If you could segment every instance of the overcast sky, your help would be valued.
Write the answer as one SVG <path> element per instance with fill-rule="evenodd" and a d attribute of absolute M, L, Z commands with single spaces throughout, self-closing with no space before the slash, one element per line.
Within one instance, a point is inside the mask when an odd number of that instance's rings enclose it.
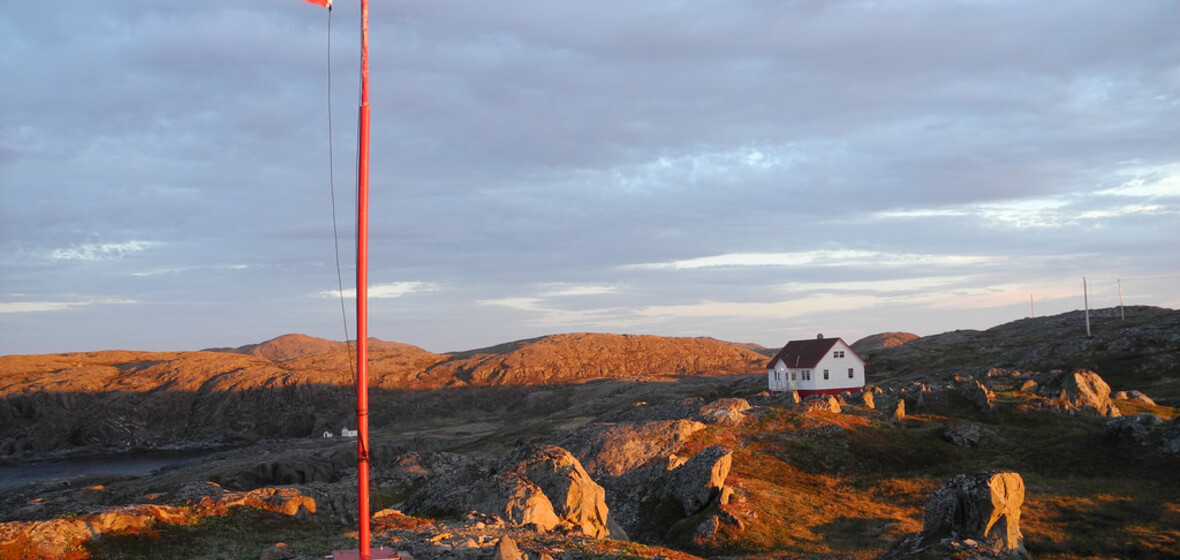
<path fill-rule="evenodd" d="M 1089 1 L 518 1 L 374 0 L 371 7 L 372 120 L 371 335 L 443 353 L 554 333 L 582 331 L 711 337 L 774 346 L 821 332 L 850 341 L 884 330 L 925 335 L 1083 308 L 1082 276 L 1087 275 L 1091 308 L 1117 306 L 1120 279 L 1125 303 L 1180 308 L 1180 3 L 1173 0 Z M 331 169 L 334 173 L 344 287 L 352 285 L 360 0 L 340 0 L 331 16 L 331 65 L 328 11 L 298 0 L 69 0 L 63 3 L 7 2 L 0 14 L 0 354 L 126 349 L 185 350 L 253 343 L 291 332 L 344 340 L 333 237 Z"/>

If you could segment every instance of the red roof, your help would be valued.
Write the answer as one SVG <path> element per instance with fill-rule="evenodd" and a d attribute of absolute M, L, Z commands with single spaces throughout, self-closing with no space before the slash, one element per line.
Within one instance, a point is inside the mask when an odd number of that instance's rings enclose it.
<path fill-rule="evenodd" d="M 780 359 L 791 369 L 800 368 L 814 368 L 819 362 L 832 348 L 838 342 L 842 342 L 840 338 L 818 338 L 816 339 L 798 340 L 790 341 L 772 358 L 768 369 L 773 367 Z"/>

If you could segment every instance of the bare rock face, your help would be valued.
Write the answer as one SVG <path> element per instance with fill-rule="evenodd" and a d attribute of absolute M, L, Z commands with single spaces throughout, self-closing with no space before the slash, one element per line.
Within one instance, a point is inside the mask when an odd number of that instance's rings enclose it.
<path fill-rule="evenodd" d="M 496 546 L 493 560 L 528 560 L 528 555 L 521 551 L 514 540 L 510 537 L 504 536 L 499 541 Z"/>
<path fill-rule="evenodd" d="M 1028 556 L 1024 547 L 1019 522 L 1025 491 L 1022 477 L 1016 472 L 984 472 L 956 476 L 935 492 L 927 502 L 922 532 L 906 537 L 877 560 L 899 560 L 905 558 L 930 558 L 967 557 L 980 559 L 1027 560 Z"/>
<path fill-rule="evenodd" d="M 1089 370 L 1079 369 L 1069 373 L 1055 371 L 1042 374 L 1037 377 L 1037 393 L 1050 399 L 1053 404 L 1069 411 L 1085 411 L 1109 417 L 1116 417 L 1122 414 L 1110 399 L 1111 391 L 1109 385 L 1097 374 Z"/>
<path fill-rule="evenodd" d="M 693 420 L 682 419 L 645 422 L 591 423 L 567 433 L 554 443 L 568 450 L 578 457 L 586 471 L 597 476 L 618 476 L 676 452 L 691 435 L 706 428 L 706 424 Z"/>
<path fill-rule="evenodd" d="M 875 401 L 872 390 L 865 390 L 861 395 L 861 399 L 865 408 L 871 409 L 875 409 Z"/>
<path fill-rule="evenodd" d="M 984 428 L 978 424 L 967 423 L 953 425 L 945 429 L 942 434 L 943 439 L 959 447 L 978 447 L 984 436 Z"/>
<path fill-rule="evenodd" d="M 534 444 L 519 448 L 490 466 L 470 465 L 431 479 L 411 495 L 404 504 L 406 510 L 412 512 L 460 515 L 472 510 L 497 516 L 515 525 L 533 525 L 544 531 L 562 527 L 596 538 L 616 537 L 625 539 L 625 534 L 613 526 L 605 499 L 605 491 L 588 474 L 576 457 L 563 448 L 550 444 Z"/>
<path fill-rule="evenodd" d="M 912 340 L 919 338 L 916 334 L 904 332 L 885 332 L 865 337 L 851 344 L 851 348 L 855 351 L 859 353 L 902 345 Z"/>
<path fill-rule="evenodd" d="M 703 421 L 710 424 L 717 424 L 727 426 L 736 426 L 742 424 L 747 418 L 745 412 L 751 408 L 750 402 L 740 398 L 723 398 L 704 405 L 698 410 Z"/>
<path fill-rule="evenodd" d="M 898 399 L 893 415 L 893 421 L 899 424 L 903 422 L 906 416 L 905 399 Z"/>
<path fill-rule="evenodd" d="M 685 516 L 690 516 L 700 512 L 713 502 L 718 500 L 724 484 L 732 465 L 732 450 L 722 446 L 712 446 L 701 451 L 671 472 L 667 480 L 668 493 L 678 501 L 683 508 Z"/>
<path fill-rule="evenodd" d="M 552 503 L 541 488 L 527 479 L 515 474 L 508 474 L 494 477 L 482 484 L 476 485 L 468 494 L 464 504 L 472 510 L 497 516 L 517 525 L 534 525 L 539 531 L 550 531 L 560 525 L 561 519 L 555 511 Z"/>
<path fill-rule="evenodd" d="M 292 515 L 315 514 L 316 504 L 314 499 L 293 488 L 262 488 L 247 492 L 227 492 L 211 482 L 198 485 L 187 485 L 177 491 L 186 503 L 178 506 L 145 504 L 107 508 L 74 517 L 36 521 L 0 523 L 0 546 L 22 537 L 27 538 L 34 547 L 50 557 L 57 557 L 62 551 L 108 534 L 146 529 L 159 524 L 185 524 L 195 515 L 223 514 L 230 506 L 247 506 Z"/>
<path fill-rule="evenodd" d="M 540 444 L 519 449 L 505 460 L 511 467 L 510 473 L 527 479 L 538 486 L 551 503 L 554 512 L 564 524 L 569 525 L 590 537 L 603 538 L 611 536 L 608 526 L 608 509 L 606 505 L 604 489 L 592 480 L 579 461 L 567 450 L 552 445 Z"/>
<path fill-rule="evenodd" d="M 991 390 L 976 380 L 971 380 L 961 387 L 960 394 L 977 408 L 982 411 L 987 411 L 992 409 L 995 396 Z"/>
<path fill-rule="evenodd" d="M 296 557 L 296 553 L 285 543 L 280 542 L 265 549 L 260 553 L 259 560 L 290 560 Z"/>
<path fill-rule="evenodd" d="M 1151 398 L 1139 391 L 1135 390 L 1129 391 L 1120 391 L 1114 394 L 1113 398 L 1120 400 L 1129 400 L 1145 404 L 1152 405 L 1157 404 Z"/>
<path fill-rule="evenodd" d="M 1180 416 L 1172 420 L 1171 425 L 1163 435 L 1160 447 L 1161 450 L 1167 453 L 1180 453 Z"/>
<path fill-rule="evenodd" d="M 828 395 L 809 398 L 803 402 L 803 409 L 805 413 L 821 412 L 837 414 L 841 413 L 842 409 L 839 401 L 834 396 Z"/>

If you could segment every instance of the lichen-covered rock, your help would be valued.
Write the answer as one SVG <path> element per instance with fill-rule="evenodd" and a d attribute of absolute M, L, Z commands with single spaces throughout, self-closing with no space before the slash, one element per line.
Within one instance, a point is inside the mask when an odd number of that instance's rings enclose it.
<path fill-rule="evenodd" d="M 897 560 L 913 558 L 941 558 L 966 557 L 984 560 L 1027 560 L 1028 556 L 1024 546 L 1019 524 L 1025 489 L 1022 477 L 1015 472 L 985 472 L 955 476 L 931 496 L 927 502 L 922 532 L 908 536 L 880 556 L 878 560 Z"/>
<path fill-rule="evenodd" d="M 977 447 L 983 438 L 984 430 L 982 426 L 972 423 L 962 423 L 953 425 L 946 428 L 942 433 L 943 439 L 959 447 Z"/>
<path fill-rule="evenodd" d="M 612 537 L 612 526 L 603 488 L 590 477 L 576 457 L 563 448 L 550 444 L 534 444 L 521 447 L 490 466 L 463 469 L 431 480 L 422 486 L 407 499 L 403 507 L 409 512 L 460 515 L 472 510 L 497 516 L 517 525 L 534 525 L 545 532 L 561 526 L 595 538 Z"/>
<path fill-rule="evenodd" d="M 1140 444 L 1146 444 L 1155 428 L 1163 424 L 1164 420 L 1150 413 L 1140 413 L 1132 415 L 1113 418 L 1106 421 L 1107 435 L 1117 443 Z"/>
<path fill-rule="evenodd" d="M 1155 405 L 1156 403 L 1146 395 L 1139 391 L 1135 390 L 1129 391 L 1118 391 L 1112 398 L 1120 400 L 1128 400 L 1150 405 Z"/>
<path fill-rule="evenodd" d="M 539 444 L 524 447 L 509 455 L 505 460 L 509 466 L 509 472 L 527 479 L 538 486 L 551 503 L 554 511 L 563 524 L 567 524 L 590 537 L 603 538 L 609 537 L 611 532 L 608 525 L 608 510 L 605 500 L 605 490 L 590 477 L 576 457 L 566 450 L 553 445 Z"/>
<path fill-rule="evenodd" d="M 862 393 L 861 398 L 864 406 L 868 409 L 875 409 L 875 401 L 872 390 L 867 390 Z"/>
<path fill-rule="evenodd" d="M 1177 417 L 1172 420 L 1171 425 L 1163 434 L 1160 449 L 1165 452 L 1170 453 L 1180 453 L 1180 417 Z"/>
<path fill-rule="evenodd" d="M 746 399 L 736 398 L 723 398 L 704 405 L 698 410 L 702 422 L 727 426 L 735 426 L 744 422 L 747 418 L 745 413 L 752 407 Z"/>
<path fill-rule="evenodd" d="M 1037 394 L 1048 398 L 1053 405 L 1069 411 L 1086 411 L 1109 417 L 1120 417 L 1120 411 L 1110 399 L 1111 390 L 1108 384 L 1095 372 L 1084 369 L 1077 369 L 1070 373 L 1055 371 L 1042 374 L 1037 377 Z"/>
<path fill-rule="evenodd" d="M 899 424 L 903 422 L 906 416 L 906 410 L 905 403 L 904 399 L 898 399 L 893 415 L 893 421 Z"/>
<path fill-rule="evenodd" d="M 804 401 L 803 408 L 804 412 L 810 413 L 821 412 L 838 414 L 842 412 L 842 408 L 839 401 L 835 397 L 830 395 L 824 396 L 815 396 Z"/>
<path fill-rule="evenodd" d="M 263 550 L 259 556 L 259 560 L 290 560 L 296 557 L 296 553 L 285 543 L 279 542 Z"/>
<path fill-rule="evenodd" d="M 705 424 L 694 420 L 681 419 L 677 420 L 658 420 L 646 422 L 627 422 L 591 423 L 570 431 L 554 441 L 555 444 L 568 450 L 578 458 L 587 472 L 597 476 L 619 476 L 634 469 L 642 467 L 676 452 L 691 435 L 706 428 Z"/>
<path fill-rule="evenodd" d="M 671 472 L 666 485 L 669 494 L 679 502 L 683 509 L 686 517 L 698 513 L 718 499 L 732 465 L 732 450 L 723 446 L 711 446 L 696 454 L 682 465 Z"/>
<path fill-rule="evenodd" d="M 540 487 L 523 477 L 513 474 L 496 476 L 472 489 L 465 503 L 472 510 L 497 516 L 516 525 L 532 525 L 541 531 L 549 531 L 560 525 L 561 519 L 555 511 L 552 502 Z"/>
<path fill-rule="evenodd" d="M 508 536 L 500 537 L 500 539 L 496 546 L 493 560 L 528 560 L 528 555 L 521 551 L 517 545 L 514 539 Z"/>
<path fill-rule="evenodd" d="M 974 380 L 970 380 L 961 387 L 960 394 L 973 405 L 978 409 L 982 411 L 989 411 L 993 406 L 995 396 L 992 391 L 978 381 Z"/>
<path fill-rule="evenodd" d="M 188 508 L 169 506 L 147 505 L 134 505 L 115 508 L 108 508 L 101 511 L 75 517 L 35 521 L 0 523 L 0 545 L 11 543 L 20 538 L 28 539 L 31 546 L 49 558 L 58 557 L 62 551 L 74 548 L 90 540 L 106 534 L 142 530 L 152 527 L 157 523 L 168 523 L 179 524 L 185 522 L 190 512 Z"/>

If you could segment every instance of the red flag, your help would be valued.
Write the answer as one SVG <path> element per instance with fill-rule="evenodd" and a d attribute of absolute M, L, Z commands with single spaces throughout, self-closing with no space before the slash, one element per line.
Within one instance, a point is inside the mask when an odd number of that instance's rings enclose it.
<path fill-rule="evenodd" d="M 305 0 L 305 1 L 322 6 L 323 7 L 331 8 L 332 0 Z"/>

